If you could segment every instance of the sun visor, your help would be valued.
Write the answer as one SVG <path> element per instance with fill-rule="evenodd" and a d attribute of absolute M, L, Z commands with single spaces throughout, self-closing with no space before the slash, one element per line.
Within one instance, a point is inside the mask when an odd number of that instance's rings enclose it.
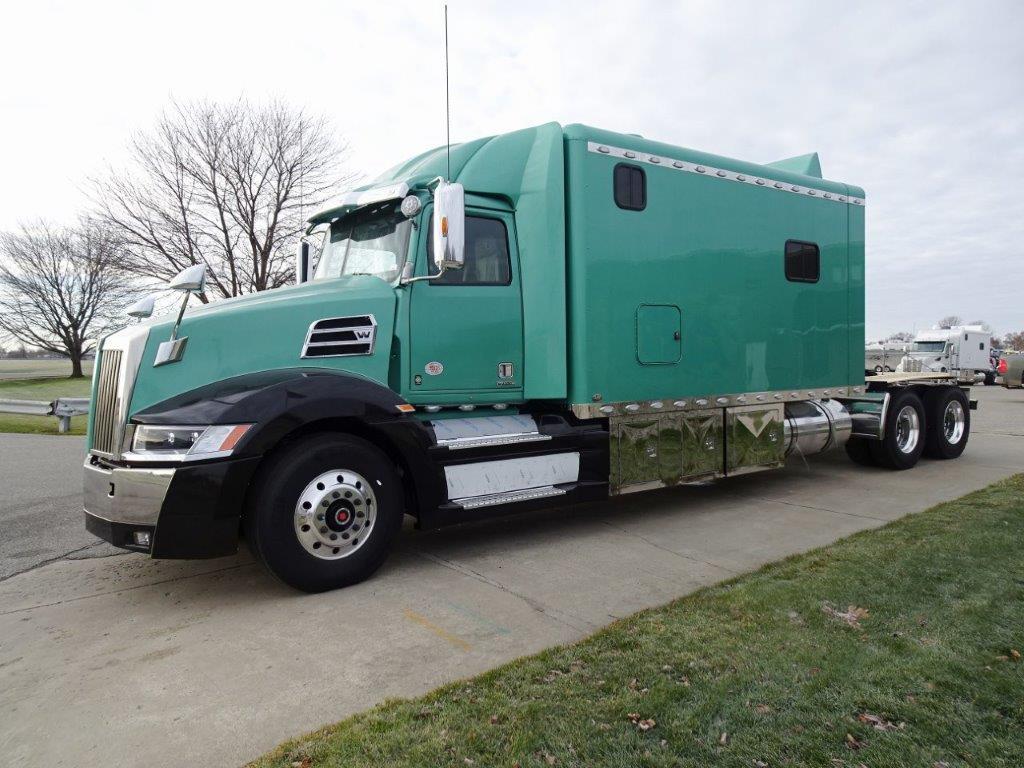
<path fill-rule="evenodd" d="M 323 209 L 319 211 L 309 218 L 309 224 L 315 224 L 328 223 L 362 207 L 391 200 L 401 200 L 409 194 L 409 187 L 407 183 L 401 182 L 395 184 L 348 192 L 333 200 Z"/>

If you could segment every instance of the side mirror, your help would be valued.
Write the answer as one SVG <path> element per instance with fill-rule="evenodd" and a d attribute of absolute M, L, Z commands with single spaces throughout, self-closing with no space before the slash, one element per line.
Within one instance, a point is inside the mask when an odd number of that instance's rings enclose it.
<path fill-rule="evenodd" d="M 183 270 L 168 283 L 168 289 L 179 291 L 190 293 L 203 293 L 205 289 L 206 275 L 206 266 L 202 264 L 198 264 L 187 268 Z"/>
<path fill-rule="evenodd" d="M 155 305 L 155 295 L 149 295 L 134 303 L 126 309 L 126 314 L 131 317 L 142 319 L 150 317 L 153 314 Z"/>
<path fill-rule="evenodd" d="M 465 221 L 464 189 L 461 184 L 449 183 L 442 180 L 438 182 L 433 194 L 433 218 L 432 222 L 433 260 L 439 270 L 462 268 L 464 261 Z"/>
<path fill-rule="evenodd" d="M 310 280 L 310 244 L 304 240 L 300 239 L 296 246 L 295 257 L 295 266 L 296 284 L 301 284 Z"/>

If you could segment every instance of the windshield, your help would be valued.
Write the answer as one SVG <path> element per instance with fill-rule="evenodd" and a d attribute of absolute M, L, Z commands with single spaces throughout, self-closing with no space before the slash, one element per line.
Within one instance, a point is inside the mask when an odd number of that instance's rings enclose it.
<path fill-rule="evenodd" d="M 944 351 L 946 342 L 942 341 L 919 341 L 913 343 L 912 351 L 919 352 L 940 353 Z"/>
<path fill-rule="evenodd" d="M 400 212 L 398 201 L 392 201 L 359 211 L 334 223 L 326 235 L 314 279 L 326 279 L 349 275 L 365 274 L 377 276 L 388 282 L 394 282 L 400 274 L 406 258 L 412 223 Z"/>

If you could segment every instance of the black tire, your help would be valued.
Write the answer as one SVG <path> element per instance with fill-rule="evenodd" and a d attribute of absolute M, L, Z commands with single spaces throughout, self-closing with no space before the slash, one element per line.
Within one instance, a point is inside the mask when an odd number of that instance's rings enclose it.
<path fill-rule="evenodd" d="M 968 397 L 959 387 L 940 387 L 926 392 L 924 400 L 927 428 L 925 446 L 925 455 L 937 459 L 954 459 L 959 457 L 965 449 L 968 441 L 970 429 L 970 414 Z"/>
<path fill-rule="evenodd" d="M 404 516 L 404 496 L 400 479 L 393 464 L 384 453 L 371 443 L 349 435 L 326 433 L 302 438 L 270 457 L 259 469 L 257 478 L 248 495 L 244 524 L 246 537 L 253 552 L 275 577 L 292 587 L 307 592 L 320 592 L 359 583 L 373 574 L 388 556 L 401 529 Z M 302 520 L 297 516 L 305 494 L 325 493 L 323 511 L 318 498 L 308 515 L 323 513 L 330 518 L 331 530 L 310 519 L 318 528 L 310 533 L 300 534 Z M 318 478 L 340 472 L 337 486 L 316 485 Z M 355 493 L 354 506 L 341 496 L 349 487 Z M 337 539 L 323 546 L 319 540 L 328 536 Z M 349 527 L 340 527 L 343 514 Z M 331 512 L 336 504 L 349 506 Z M 306 545 L 300 541 L 300 535 L 306 538 Z M 302 530 L 311 531 L 307 524 Z M 355 547 L 345 554 L 348 546 Z"/>
<path fill-rule="evenodd" d="M 884 426 L 884 439 L 880 441 L 871 441 L 869 445 L 874 460 L 880 466 L 896 470 L 904 470 L 912 468 L 919 460 L 924 448 L 927 423 L 923 405 L 920 398 L 910 390 L 892 392 Z M 916 428 L 910 423 L 902 423 L 906 415 L 908 421 L 916 419 Z"/>
<path fill-rule="evenodd" d="M 864 466 L 877 466 L 875 459 L 870 448 L 870 441 L 863 438 L 851 437 L 846 443 L 845 448 L 847 455 L 854 463 Z"/>
<path fill-rule="evenodd" d="M 996 382 L 996 376 L 994 372 L 989 371 L 984 374 L 984 385 L 989 386 L 993 386 Z"/>

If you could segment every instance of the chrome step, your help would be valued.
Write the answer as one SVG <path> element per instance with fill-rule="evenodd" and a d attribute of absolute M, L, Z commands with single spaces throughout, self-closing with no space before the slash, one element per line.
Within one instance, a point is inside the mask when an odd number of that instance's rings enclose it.
<path fill-rule="evenodd" d="M 480 496 L 457 499 L 453 499 L 452 502 L 460 505 L 465 509 L 471 509 L 525 501 L 562 495 L 566 493 L 565 489 L 549 486 L 497 493 Z"/>
<path fill-rule="evenodd" d="M 529 442 L 550 440 L 552 436 L 540 433 L 536 422 L 533 417 L 526 415 L 505 415 L 503 416 L 486 416 L 441 420 L 432 422 L 432 426 L 438 445 L 453 450 L 497 446 Z"/>

